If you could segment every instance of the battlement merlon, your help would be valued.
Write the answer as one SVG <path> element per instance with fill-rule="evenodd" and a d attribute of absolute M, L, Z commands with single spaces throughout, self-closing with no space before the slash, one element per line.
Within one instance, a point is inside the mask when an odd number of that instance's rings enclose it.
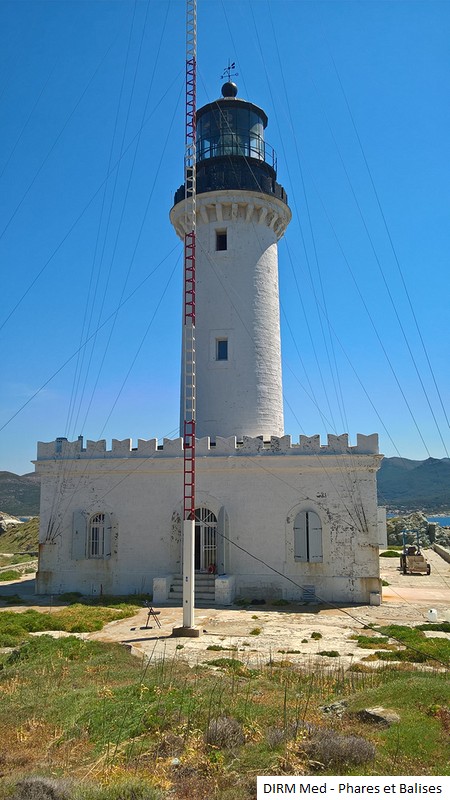
<path fill-rule="evenodd" d="M 349 445 L 348 434 L 335 435 L 328 433 L 326 445 L 321 444 L 319 435 L 310 436 L 300 435 L 298 443 L 292 443 L 291 435 L 273 436 L 265 440 L 263 436 L 238 438 L 234 437 L 223 438 L 217 436 L 213 441 L 209 436 L 196 440 L 196 452 L 198 456 L 281 455 L 372 455 L 379 455 L 378 434 L 365 435 L 357 433 L 357 445 Z M 81 436 L 72 443 L 61 436 L 51 442 L 37 442 L 37 461 L 56 460 L 127 458 L 152 458 L 181 457 L 183 453 L 183 438 L 171 439 L 164 438 L 161 445 L 157 439 L 138 439 L 137 447 L 133 447 L 131 438 L 122 440 L 113 439 L 110 450 L 106 450 L 106 440 L 93 441 L 87 439 L 85 447 Z"/>

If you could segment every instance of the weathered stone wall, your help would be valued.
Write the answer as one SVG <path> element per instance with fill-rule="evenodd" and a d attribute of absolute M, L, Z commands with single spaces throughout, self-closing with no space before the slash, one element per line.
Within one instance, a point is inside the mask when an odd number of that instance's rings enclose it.
<path fill-rule="evenodd" d="M 440 555 L 444 560 L 450 563 L 450 548 L 446 548 L 438 544 L 434 544 L 433 547 L 434 551 Z"/>
<path fill-rule="evenodd" d="M 302 598 L 304 586 L 314 587 L 315 595 L 326 600 L 368 602 L 370 592 L 379 590 L 378 521 L 375 478 L 381 457 L 374 453 L 376 441 L 370 437 L 359 437 L 357 447 L 348 447 L 347 437 L 330 437 L 328 445 L 321 447 L 318 437 L 304 438 L 298 445 L 292 445 L 288 436 L 265 443 L 260 439 L 216 441 L 214 448 L 208 440 L 199 440 L 197 452 L 197 505 L 209 508 L 217 517 L 224 506 L 228 519 L 229 541 L 225 550 L 225 572 L 235 576 L 237 594 L 249 597 L 271 597 Z M 86 593 L 121 593 L 151 591 L 153 578 L 181 572 L 181 506 L 183 463 L 181 441 L 166 442 L 160 451 L 155 440 L 139 443 L 137 450 L 131 450 L 131 441 L 114 442 L 111 450 L 92 442 L 85 451 L 81 442 L 40 444 L 36 467 L 42 478 L 42 500 L 38 589 L 43 593 L 76 590 Z M 115 521 L 110 555 L 106 558 L 74 558 L 73 543 L 74 516 L 82 512 L 86 519 L 97 513 L 106 513 Z M 317 512 L 322 522 L 323 563 L 296 562 L 293 552 L 295 514 L 304 509 Z"/>

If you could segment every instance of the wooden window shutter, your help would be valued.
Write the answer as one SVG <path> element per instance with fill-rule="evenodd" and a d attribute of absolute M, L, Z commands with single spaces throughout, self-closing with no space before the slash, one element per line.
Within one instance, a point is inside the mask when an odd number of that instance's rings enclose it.
<path fill-rule="evenodd" d="M 294 556 L 296 560 L 303 561 L 308 561 L 307 538 L 307 525 L 306 512 L 302 511 L 297 514 L 294 523 Z"/>
<path fill-rule="evenodd" d="M 81 560 L 86 558 L 86 541 L 87 525 L 85 512 L 78 510 L 73 512 L 72 541 L 72 559 L 77 560 Z"/>
<path fill-rule="evenodd" d="M 309 558 L 310 562 L 323 562 L 322 536 L 322 525 L 319 516 L 314 512 L 309 511 L 308 516 L 309 551 Z"/>

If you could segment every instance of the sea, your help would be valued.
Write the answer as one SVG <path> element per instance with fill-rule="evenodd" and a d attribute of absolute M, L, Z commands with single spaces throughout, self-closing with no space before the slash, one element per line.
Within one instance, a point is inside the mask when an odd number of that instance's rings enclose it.
<path fill-rule="evenodd" d="M 450 527 L 450 516 L 442 516 L 436 515 L 438 516 L 433 516 L 427 517 L 429 523 L 430 522 L 435 522 L 444 527 Z"/>
<path fill-rule="evenodd" d="M 428 516 L 427 518 L 428 522 L 432 523 L 434 522 L 438 524 L 443 527 L 450 527 L 450 516 L 440 515 L 436 515 L 434 516 Z M 387 513 L 387 519 L 395 517 L 399 515 L 398 513 Z"/>

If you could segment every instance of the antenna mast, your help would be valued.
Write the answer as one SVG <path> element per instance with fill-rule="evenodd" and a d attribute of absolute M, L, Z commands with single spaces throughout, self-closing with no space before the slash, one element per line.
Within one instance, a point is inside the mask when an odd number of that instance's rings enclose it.
<path fill-rule="evenodd" d="M 184 415 L 183 441 L 184 455 L 183 544 L 183 629 L 186 635 L 197 635 L 197 631 L 194 627 L 194 605 L 195 571 L 194 551 L 195 539 L 195 456 L 196 412 L 195 327 L 195 266 L 196 244 L 196 87 L 197 5 L 196 0 L 186 0 L 186 92 L 185 115 L 185 156 L 184 163 L 185 197 L 184 279 L 184 313 L 183 336 L 184 360 L 183 391 Z"/>

